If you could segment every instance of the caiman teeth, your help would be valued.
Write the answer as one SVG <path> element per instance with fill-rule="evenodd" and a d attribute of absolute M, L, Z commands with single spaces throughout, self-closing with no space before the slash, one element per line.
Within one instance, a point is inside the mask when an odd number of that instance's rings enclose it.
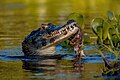
<path fill-rule="evenodd" d="M 57 30 L 51 33 L 50 36 L 53 37 L 57 36 L 58 35 L 64 34 L 65 35 L 69 32 L 70 32 L 75 29 L 76 25 L 75 27 L 75 23 L 67 25 L 66 26 L 58 31 Z"/>
<path fill-rule="evenodd" d="M 66 33 L 68 31 L 66 26 L 65 29 Z"/>
<path fill-rule="evenodd" d="M 64 35 L 68 34 L 67 33 L 67 28 L 65 27 L 64 31 Z"/>
<path fill-rule="evenodd" d="M 61 31 L 59 31 L 59 34 L 61 34 Z"/>
<path fill-rule="evenodd" d="M 62 34 L 63 29 L 60 29 L 59 32 L 59 34 Z"/>

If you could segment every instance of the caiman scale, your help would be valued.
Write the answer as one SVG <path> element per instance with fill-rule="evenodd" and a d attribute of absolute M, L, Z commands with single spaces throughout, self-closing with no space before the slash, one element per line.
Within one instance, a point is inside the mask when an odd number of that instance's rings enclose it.
<path fill-rule="evenodd" d="M 72 41 L 74 49 L 78 55 L 84 55 L 82 48 L 83 42 L 83 32 L 75 20 L 69 20 L 67 23 L 61 26 L 57 26 L 51 23 L 45 24 L 41 24 L 41 27 L 38 29 L 31 32 L 25 39 L 22 43 L 22 48 L 25 55 L 29 56 L 33 56 L 54 55 L 55 51 L 55 47 L 62 42 L 69 39 L 70 40 Z M 74 43 L 76 42 L 74 41 L 79 41 L 79 42 Z M 75 40 L 78 39 L 80 39 L 80 42 L 79 40 Z"/>

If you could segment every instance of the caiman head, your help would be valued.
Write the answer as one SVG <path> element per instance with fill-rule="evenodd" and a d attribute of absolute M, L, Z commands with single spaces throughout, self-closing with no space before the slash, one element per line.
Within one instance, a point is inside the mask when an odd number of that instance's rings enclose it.
<path fill-rule="evenodd" d="M 68 39 L 76 33 L 78 32 L 79 28 L 76 21 L 74 20 L 69 20 L 67 23 L 61 26 L 58 26 L 54 25 L 51 23 L 46 24 L 42 24 L 40 28 L 31 32 L 25 39 L 22 43 L 23 53 L 24 51 L 25 55 L 38 55 L 51 54 L 52 52 L 52 55 L 55 50 L 55 46 Z"/>

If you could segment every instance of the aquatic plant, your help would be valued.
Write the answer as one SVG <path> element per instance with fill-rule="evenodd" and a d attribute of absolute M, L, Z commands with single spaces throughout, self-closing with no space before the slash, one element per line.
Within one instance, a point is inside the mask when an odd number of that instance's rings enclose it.
<path fill-rule="evenodd" d="M 112 11 L 108 11 L 107 13 L 107 17 L 106 19 L 100 18 L 96 18 L 92 20 L 91 24 L 93 32 L 96 34 L 97 38 L 97 42 L 99 49 L 98 47 L 98 51 L 101 55 L 105 63 L 105 68 L 104 66 L 103 73 L 101 74 L 106 75 L 112 75 L 119 74 L 120 72 L 120 67 L 119 63 L 120 64 L 117 60 L 120 59 L 119 55 L 120 57 L 120 15 L 115 15 Z M 67 17 L 67 20 L 72 19 L 76 20 L 77 21 L 79 26 L 81 26 L 84 31 L 84 16 L 78 13 L 73 13 L 71 14 Z M 114 62 L 107 60 L 102 52 L 105 48 L 108 52 L 108 53 L 112 53 L 114 54 L 116 58 L 116 61 Z M 65 48 L 71 48 L 72 44 L 71 45 L 71 41 L 67 40 L 61 43 L 61 45 Z M 90 40 L 91 42 L 91 37 L 87 35 L 85 35 L 86 34 L 88 33 L 85 33 L 84 35 L 84 43 L 89 43 Z"/>
<path fill-rule="evenodd" d="M 118 52 L 120 48 L 120 15 L 116 15 L 116 17 L 112 11 L 108 11 L 107 16 L 109 17 L 106 19 L 100 18 L 96 18 L 92 20 L 91 24 L 93 32 L 96 34 L 97 38 L 97 44 L 98 44 L 103 46 L 111 52 L 115 54 L 116 58 L 118 58 L 119 52 Z"/>
<path fill-rule="evenodd" d="M 84 25 L 84 16 L 82 14 L 78 13 L 72 13 L 67 17 L 66 21 L 67 19 L 67 21 L 72 19 L 77 21 L 78 24 L 83 30 L 85 26 Z"/>
<path fill-rule="evenodd" d="M 120 74 L 120 62 L 117 61 L 120 59 L 120 15 L 115 15 L 112 11 L 108 11 L 107 16 L 108 16 L 107 19 L 100 18 L 96 18 L 92 20 L 91 24 L 93 32 L 96 34 L 97 38 L 97 44 L 98 44 L 100 48 L 99 47 L 99 52 L 101 55 L 105 63 L 105 68 L 104 66 L 103 73 L 101 74 L 106 75 L 116 75 Z M 117 60 L 113 62 L 111 61 L 106 59 L 102 52 L 102 50 L 103 48 L 107 49 L 107 50 L 115 55 L 116 59 Z"/>

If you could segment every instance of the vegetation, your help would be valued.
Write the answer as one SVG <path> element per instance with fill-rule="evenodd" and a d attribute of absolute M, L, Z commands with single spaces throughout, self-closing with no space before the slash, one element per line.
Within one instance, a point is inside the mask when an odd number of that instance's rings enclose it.
<path fill-rule="evenodd" d="M 72 19 L 77 21 L 78 25 L 84 30 L 85 25 L 84 22 L 84 18 L 85 20 L 84 16 L 78 13 L 72 13 L 67 17 L 66 21 L 71 20 L 72 20 Z M 72 44 L 71 41 L 67 40 L 61 43 L 61 45 L 62 47 L 67 48 L 72 48 Z M 92 40 L 90 40 L 90 35 L 89 37 L 87 33 L 85 34 L 84 35 L 84 40 L 85 38 L 84 43 L 88 44 L 86 43 L 88 43 Z"/>
<path fill-rule="evenodd" d="M 92 29 L 94 33 L 95 35 L 96 33 L 97 39 L 97 46 L 99 47 L 98 50 L 98 51 L 101 55 L 105 63 L 105 68 L 104 66 L 103 72 L 102 74 L 106 75 L 110 75 L 119 74 L 120 67 L 119 63 L 120 64 L 119 62 L 117 62 L 118 59 L 120 59 L 119 55 L 120 57 L 120 15 L 115 15 L 112 11 L 108 11 L 107 14 L 108 17 L 106 19 L 100 18 L 96 18 L 92 20 L 91 25 Z M 67 19 L 68 20 L 73 19 L 77 21 L 78 22 L 78 26 L 79 24 L 82 28 L 83 30 L 84 28 L 84 16 L 78 13 L 73 13 L 69 15 Z M 103 50 L 107 50 L 109 54 L 110 53 L 113 53 L 115 55 L 116 59 L 117 60 L 114 62 L 107 60 L 102 52 Z M 67 40 L 65 41 L 61 44 L 64 48 L 71 48 L 72 46 L 70 41 L 69 40 Z M 90 36 L 86 35 L 83 36 L 85 36 L 85 41 L 84 43 L 88 42 L 87 43 L 90 41 Z"/>
<path fill-rule="evenodd" d="M 108 18 L 106 19 L 100 18 L 96 18 L 92 20 L 91 25 L 93 32 L 96 34 L 97 38 L 97 43 L 99 46 L 99 47 L 103 46 L 101 47 L 105 46 L 103 47 L 105 48 L 111 52 L 115 54 L 113 55 L 117 56 L 115 57 L 118 58 L 120 46 L 120 15 L 114 15 L 114 13 L 110 11 L 108 11 L 107 16 L 108 14 Z M 84 28 L 84 16 L 78 13 L 73 13 L 69 15 L 67 19 L 68 20 L 73 19 L 77 21 L 78 22 L 78 26 L 79 24 L 81 28 L 81 25 L 83 30 Z M 61 44 L 62 46 L 68 48 L 66 47 L 70 48 L 71 46 L 71 42 L 68 40 L 67 40 Z M 85 42 L 89 42 L 90 38 L 90 37 L 87 36 L 89 35 L 84 35 L 85 37 Z M 102 48 L 101 49 L 102 51 Z"/>
<path fill-rule="evenodd" d="M 102 56 L 105 63 L 105 66 L 103 70 L 103 75 L 116 75 L 120 74 L 120 64 L 117 60 L 120 59 L 119 55 L 120 57 L 120 15 L 115 15 L 112 11 L 108 11 L 107 15 L 108 17 L 107 19 L 97 18 L 93 19 L 91 24 L 93 32 L 97 35 L 97 43 L 99 46 L 103 46 L 102 47 L 98 49 L 100 49 L 99 52 Z M 104 56 L 102 52 L 102 49 L 105 48 L 109 51 L 111 52 L 116 56 L 116 61 L 114 62 L 107 60 Z"/>
<path fill-rule="evenodd" d="M 93 32 L 97 35 L 97 44 L 102 45 L 100 46 L 105 46 L 103 47 L 107 49 L 111 52 L 114 53 L 114 54 L 118 60 L 119 51 L 120 47 L 120 15 L 116 15 L 116 17 L 113 12 L 109 11 L 108 10 L 107 16 L 108 14 L 108 18 L 104 20 L 105 19 L 99 18 L 97 18 L 93 19 L 91 24 Z"/>

